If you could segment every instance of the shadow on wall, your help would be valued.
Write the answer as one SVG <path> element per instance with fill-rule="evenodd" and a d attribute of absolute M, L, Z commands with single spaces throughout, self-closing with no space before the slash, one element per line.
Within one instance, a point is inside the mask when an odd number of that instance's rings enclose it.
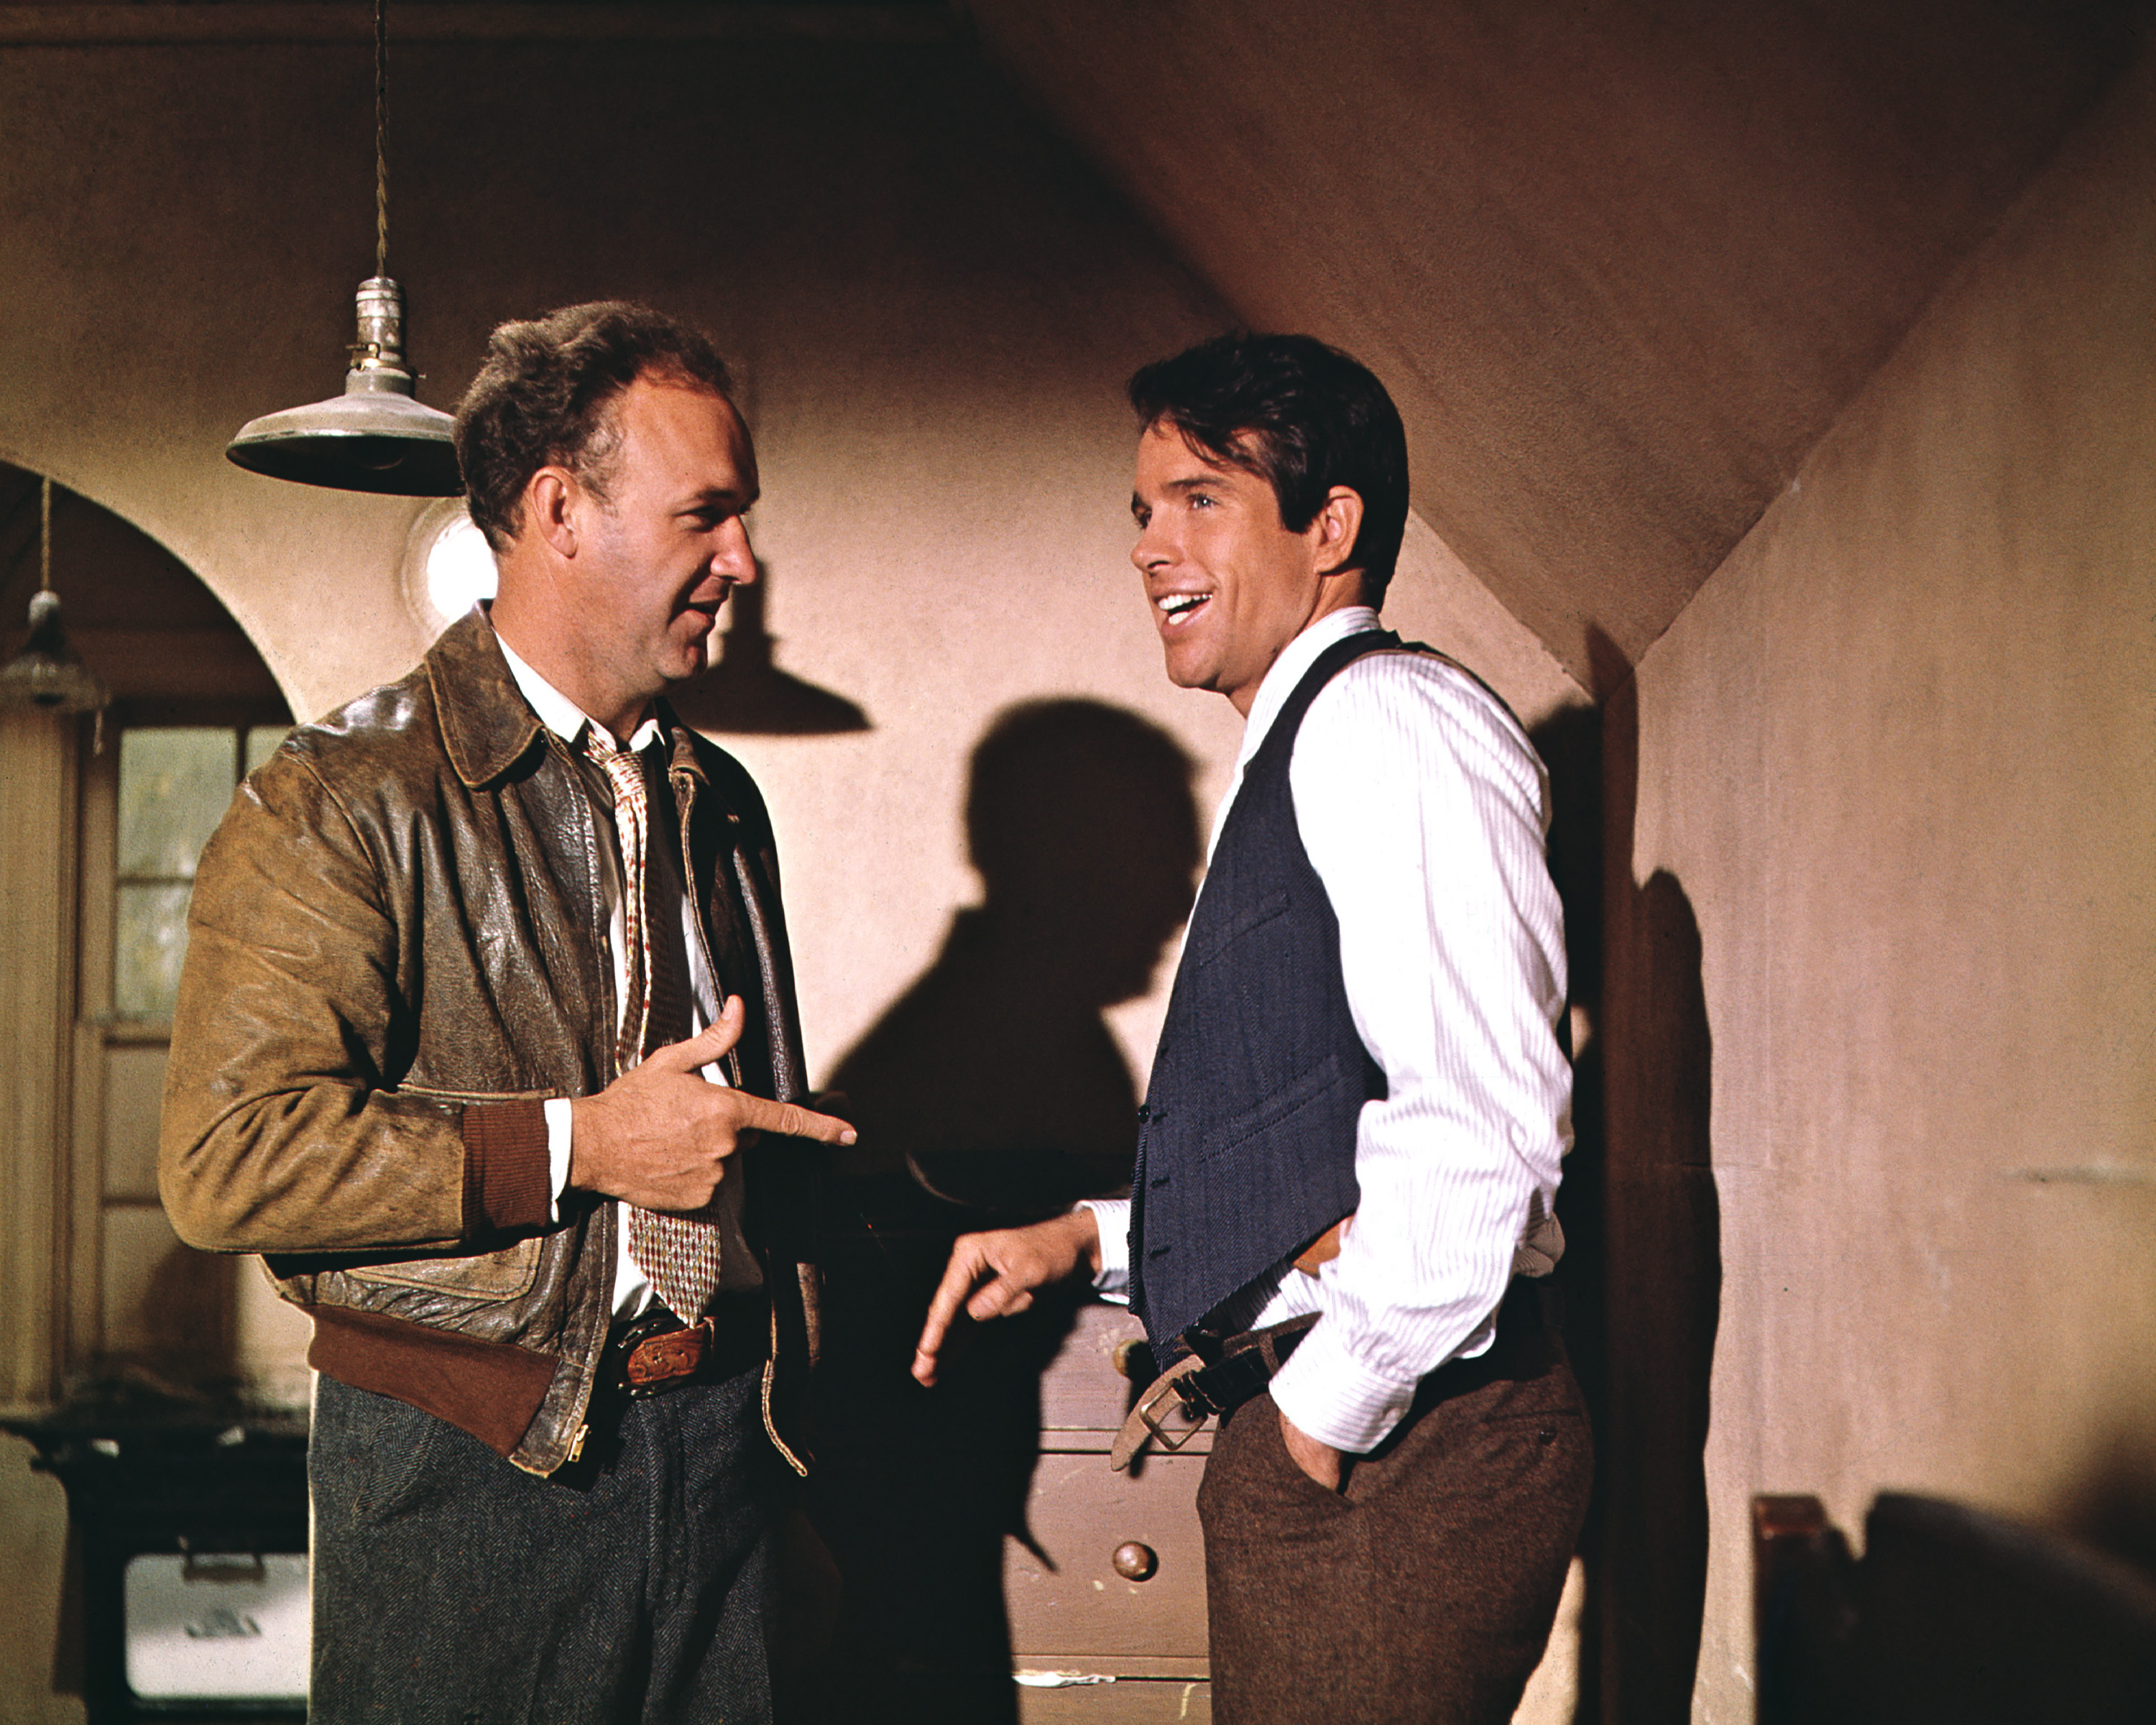
<path fill-rule="evenodd" d="M 2056 1519 L 2061 1528 L 2089 1544 L 2135 1567 L 2152 1581 L 2156 1581 L 2156 1430 L 2125 1425 L 2093 1442 L 2090 1456 L 2063 1500 Z"/>
<path fill-rule="evenodd" d="M 1573 1065 L 1573 1147 L 1567 1157 L 1556 1208 L 1566 1244 L 1555 1278 L 1563 1293 L 1564 1343 L 1591 1414 L 1599 1475 L 1604 1464 L 1608 1401 L 1603 1333 L 1605 1245 L 1601 1015 L 1603 844 L 1600 819 L 1602 708 L 1562 708 L 1535 728 L 1530 737 L 1550 774 L 1552 821 L 1546 849 L 1564 911 L 1569 980 L 1567 1030 Z M 1597 1718 L 1597 1625 L 1591 1597 L 1581 1623 L 1575 1717 L 1584 1725 Z M 1599 1485 L 1581 1538 L 1590 1590 L 1599 1585 L 1598 1560 L 1603 1492 Z"/>
<path fill-rule="evenodd" d="M 1681 882 L 1664 870 L 1635 888 L 1630 874 L 1637 791 L 1637 697 L 1629 667 L 1607 638 L 1593 639 L 1601 711 L 1562 715 L 1536 735 L 1553 780 L 1553 868 L 1566 903 L 1575 1000 L 1595 1027 L 1576 1057 L 1575 1145 L 1559 1209 L 1567 1232 L 1568 1340 L 1595 1420 L 1599 1484 L 1584 1543 L 1589 1589 L 1583 1623 L 1578 1717 L 1612 1725 L 1684 1725 L 1689 1719 L 1703 1622 L 1708 1534 L 1704 1456 L 1722 1280 L 1719 1204 L 1712 1159 L 1712 1051 L 1697 921 Z"/>
<path fill-rule="evenodd" d="M 826 1209 L 824 1337 L 817 1384 L 821 1463 L 811 1481 L 811 1513 L 844 1579 L 838 1635 L 816 1718 L 1009 1722 L 1017 1716 L 1002 1579 L 1005 1536 L 1031 1543 L 1023 1520 L 1040 1433 L 1039 1378 L 1066 1335 L 1077 1296 L 1040 1300 L 1027 1315 L 957 1332 L 932 1393 L 909 1377 L 913 1343 L 952 1239 L 961 1231 L 1034 1220 L 1128 1185 L 1138 1096 L 1101 1009 L 1142 994 L 1190 905 L 1200 845 L 1189 758 L 1169 736 L 1131 712 L 1090 701 L 1055 700 L 1019 706 L 1000 717 L 974 751 L 965 820 L 984 901 L 957 915 L 938 958 L 879 1021 L 833 1075 L 861 1138 L 835 1169 Z"/>

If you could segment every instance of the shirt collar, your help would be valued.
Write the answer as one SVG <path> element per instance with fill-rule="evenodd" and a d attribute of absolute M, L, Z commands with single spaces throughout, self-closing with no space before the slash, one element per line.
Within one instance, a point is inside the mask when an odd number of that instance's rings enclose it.
<path fill-rule="evenodd" d="M 573 748 L 581 747 L 587 730 L 610 750 L 619 746 L 607 728 L 593 719 L 523 660 L 497 632 L 496 640 L 518 688 L 546 726 Z M 649 716 L 640 725 L 626 746 L 639 753 L 657 739 L 660 732 L 655 716 Z"/>
<path fill-rule="evenodd" d="M 1341 639 L 1382 627 L 1378 611 L 1367 605 L 1349 605 L 1314 621 L 1288 643 L 1261 681 L 1247 719 L 1243 742 L 1238 757 L 1238 770 L 1256 752 L 1287 699 L 1322 653 Z"/>

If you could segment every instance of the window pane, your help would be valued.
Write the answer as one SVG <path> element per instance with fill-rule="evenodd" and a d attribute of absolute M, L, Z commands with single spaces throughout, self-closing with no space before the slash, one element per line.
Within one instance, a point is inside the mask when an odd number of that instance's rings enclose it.
<path fill-rule="evenodd" d="M 264 726 L 249 727 L 245 737 L 245 772 L 250 773 L 265 762 L 290 732 L 291 727 L 284 726 Z"/>
<path fill-rule="evenodd" d="M 168 1050 L 161 1045 L 110 1047 L 105 1050 L 104 1190 L 105 1197 L 157 1201 L 157 1142 L 162 1089 Z"/>
<path fill-rule="evenodd" d="M 121 736 L 120 760 L 117 868 L 120 875 L 192 878 L 200 851 L 229 803 L 234 780 L 234 736 L 230 729 L 201 727 L 127 728 Z"/>
<path fill-rule="evenodd" d="M 116 1014 L 127 1019 L 164 1019 L 172 1014 L 187 942 L 185 916 L 191 889 L 186 886 L 122 886 L 116 890 L 114 989 Z"/>

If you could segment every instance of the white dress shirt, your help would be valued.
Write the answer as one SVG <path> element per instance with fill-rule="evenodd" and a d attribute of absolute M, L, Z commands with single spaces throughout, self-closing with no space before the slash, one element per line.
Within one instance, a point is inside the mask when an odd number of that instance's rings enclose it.
<path fill-rule="evenodd" d="M 1571 1072 L 1555 1033 L 1568 989 L 1561 907 L 1544 859 L 1549 796 L 1546 771 L 1515 717 L 1467 671 L 1431 655 L 1378 651 L 1353 660 L 1312 701 L 1293 747 L 1289 779 L 1299 834 L 1338 921 L 1346 994 L 1358 1034 L 1386 1076 L 1389 1095 L 1362 1107 L 1354 1153 L 1360 1204 L 1337 1256 L 1312 1278 L 1283 1263 L 1236 1301 L 1238 1326 L 1270 1324 L 1315 1311 L 1321 1319 L 1270 1386 L 1276 1403 L 1298 1428 L 1339 1450 L 1361 1454 L 1377 1444 L 1406 1412 L 1419 1378 L 1448 1359 L 1487 1351 L 1497 1307 L 1513 1274 L 1548 1274 L 1563 1245 L 1552 1209 L 1571 1134 Z M 1209 860 L 1246 768 L 1287 698 L 1325 648 L 1380 624 L 1374 609 L 1353 606 L 1322 618 L 1288 644 L 1256 692 L 1229 790 L 1214 821 Z M 1092 1200 L 1102 1241 L 1101 1291 L 1127 1288 L 1128 1201 Z"/>
<path fill-rule="evenodd" d="M 654 845 L 647 861 L 647 892 L 654 919 L 671 913 L 680 918 L 687 959 L 691 1033 L 707 1028 L 719 1015 L 716 985 L 695 924 L 694 906 L 681 879 L 680 860 L 667 846 Z M 624 915 L 617 843 L 613 836 L 612 791 L 594 764 L 586 777 L 604 840 L 598 847 L 603 901 L 607 919 L 607 950 L 619 1005 L 617 1024 L 628 1010 Z M 496 637 L 512 675 L 536 715 L 582 763 L 588 732 L 609 749 L 624 747 Z M 742 1183 L 732 1169 L 718 1189 L 715 1217 L 721 1233 L 721 1288 L 731 1290 L 761 1286 L 762 1274 L 742 1228 Z M 627 1219 L 616 1199 L 616 1258 L 613 1309 L 617 1317 L 635 1317 L 653 1301 L 650 1282 L 629 1255 Z M 572 1101 L 556 1097 L 545 1102 L 555 1221 L 572 1167 Z M 624 745 L 639 755 L 663 736 L 655 719 L 649 716 Z M 715 1062 L 701 1068 L 701 1075 L 712 1083 L 726 1084 L 722 1065 Z"/>

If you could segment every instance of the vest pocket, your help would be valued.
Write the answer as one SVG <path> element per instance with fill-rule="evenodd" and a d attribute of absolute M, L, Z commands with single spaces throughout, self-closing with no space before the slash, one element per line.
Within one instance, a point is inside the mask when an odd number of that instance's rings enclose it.
<path fill-rule="evenodd" d="M 1274 1134 L 1340 1087 L 1347 1078 L 1339 1055 L 1328 1054 L 1298 1076 L 1276 1090 L 1252 1107 L 1226 1120 L 1200 1151 L 1199 1160 L 1208 1163 L 1234 1152 L 1253 1140 Z"/>
<path fill-rule="evenodd" d="M 1237 913 L 1216 938 L 1208 938 L 1204 949 L 1196 955 L 1195 962 L 1199 967 L 1210 964 L 1254 930 L 1288 913 L 1293 906 L 1290 893 L 1284 889 L 1266 896 Z"/>

